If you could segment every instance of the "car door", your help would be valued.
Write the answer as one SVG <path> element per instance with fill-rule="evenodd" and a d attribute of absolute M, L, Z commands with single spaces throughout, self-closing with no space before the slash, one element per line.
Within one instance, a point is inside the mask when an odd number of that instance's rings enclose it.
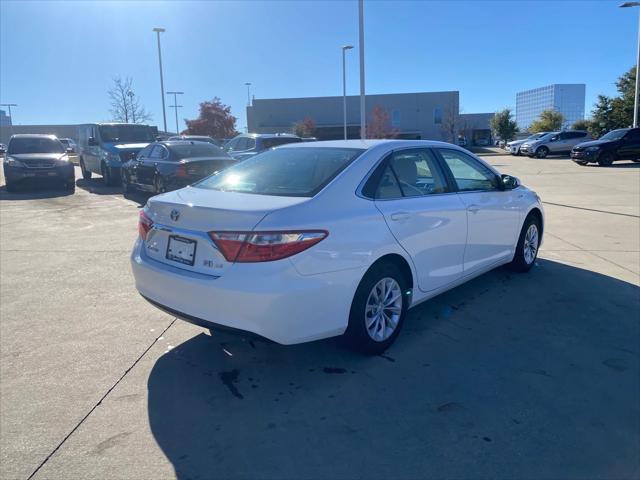
<path fill-rule="evenodd" d="M 422 148 L 396 150 L 386 158 L 376 172 L 378 178 L 374 196 L 376 206 L 383 215 L 390 230 L 398 242 L 409 255 L 414 263 L 419 289 L 426 292 L 436 290 L 454 282 L 462 277 L 465 245 L 467 232 L 466 208 L 449 185 L 436 157 L 430 149 Z"/>
<path fill-rule="evenodd" d="M 139 184 L 138 175 L 138 170 L 140 166 L 144 163 L 144 161 L 149 155 L 154 146 L 153 144 L 146 147 L 139 152 L 135 159 L 131 160 L 129 164 L 128 174 L 130 183 Z"/>
<path fill-rule="evenodd" d="M 137 183 L 144 186 L 150 186 L 154 185 L 155 175 L 157 163 L 163 157 L 165 149 L 161 144 L 155 144 L 147 157 L 143 158 L 141 162 L 139 162 L 137 169 Z"/>
<path fill-rule="evenodd" d="M 620 145 L 617 149 L 617 158 L 627 160 L 640 159 L 640 129 L 632 129 L 627 132 L 623 138 L 619 141 Z"/>
<path fill-rule="evenodd" d="M 465 206 L 467 218 L 467 237 L 464 258 L 464 275 L 487 268 L 511 257 L 516 244 L 521 215 L 519 201 L 523 194 L 517 190 L 501 190 L 499 176 L 479 160 L 459 150 L 440 148 L 436 150 L 441 158 L 446 172 L 455 183 L 458 197 Z"/>
<path fill-rule="evenodd" d="M 557 153 L 564 152 L 562 151 L 570 150 L 568 140 L 568 132 L 561 132 L 554 136 L 555 140 L 549 141 L 547 145 L 549 148 L 550 152 Z"/>

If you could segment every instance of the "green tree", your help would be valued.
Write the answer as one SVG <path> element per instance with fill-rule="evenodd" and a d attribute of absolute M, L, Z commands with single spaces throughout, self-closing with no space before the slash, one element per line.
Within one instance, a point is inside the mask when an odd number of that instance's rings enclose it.
<path fill-rule="evenodd" d="M 616 85 L 619 95 L 615 97 L 611 97 L 604 95 L 599 95 L 598 100 L 592 111 L 592 124 L 589 131 L 595 139 L 614 129 L 628 127 L 632 125 L 635 94 L 635 89 L 636 67 L 634 66 L 617 79 Z"/>
<path fill-rule="evenodd" d="M 589 131 L 592 127 L 592 120 L 583 119 L 581 120 L 577 120 L 571 127 L 572 129 L 577 130 L 585 130 Z"/>
<path fill-rule="evenodd" d="M 498 112 L 497 111 L 490 121 L 490 126 L 494 135 L 505 141 L 509 141 L 515 138 L 516 133 L 518 133 L 519 129 L 516 122 L 513 118 L 510 108 L 506 108 Z"/>
<path fill-rule="evenodd" d="M 548 131 L 553 131 L 560 130 L 564 121 L 564 117 L 561 113 L 554 110 L 544 110 L 540 115 L 529 127 L 529 132 L 534 133 Z"/>

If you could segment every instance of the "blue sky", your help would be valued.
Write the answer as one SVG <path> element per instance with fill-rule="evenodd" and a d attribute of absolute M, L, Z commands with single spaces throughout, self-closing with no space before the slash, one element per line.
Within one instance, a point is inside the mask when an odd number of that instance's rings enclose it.
<path fill-rule="evenodd" d="M 358 10 L 356 1 L 317 1 L 81 2 L 39 2 L 4 0 L 0 1 L 0 101 L 20 104 L 13 113 L 16 124 L 79 123 L 109 119 L 107 91 L 115 75 L 132 76 L 136 93 L 153 116 L 153 124 L 162 124 L 155 26 L 167 28 L 162 37 L 165 90 L 184 90 L 180 118 L 196 118 L 199 102 L 218 96 L 231 106 L 240 130 L 245 127 L 246 82 L 253 82 L 252 93 L 258 98 L 341 95 L 341 44 L 358 44 Z M 462 110 L 468 113 L 492 111 L 515 104 L 515 92 L 552 83 L 587 83 L 586 111 L 590 111 L 598 93 L 615 94 L 615 79 L 634 64 L 639 9 L 617 8 L 621 0 L 607 1 L 369 1 L 365 1 L 366 93 L 459 90 Z M 347 53 L 348 94 L 358 94 L 358 48 Z M 175 124 L 173 109 L 166 110 L 170 130 Z"/>

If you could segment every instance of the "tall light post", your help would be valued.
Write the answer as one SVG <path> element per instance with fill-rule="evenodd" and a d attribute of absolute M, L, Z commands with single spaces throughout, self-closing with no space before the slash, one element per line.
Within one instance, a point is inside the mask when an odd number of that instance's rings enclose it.
<path fill-rule="evenodd" d="M 165 105 L 164 90 L 163 79 L 163 73 L 161 52 L 160 33 L 165 32 L 164 28 L 157 27 L 152 30 L 157 33 L 157 38 L 158 54 L 159 62 L 160 78 L 161 94 L 163 117 L 164 132 L 168 131 L 167 130 L 166 114 Z"/>
<path fill-rule="evenodd" d="M 247 82 L 244 84 L 247 88 L 247 107 L 251 106 L 250 93 L 250 88 L 252 84 L 251 82 Z"/>
<path fill-rule="evenodd" d="M 136 124 L 135 115 L 135 110 L 133 97 L 135 95 L 133 91 L 129 90 L 127 93 L 128 98 L 129 96 L 131 112 L 132 119 L 132 123 Z"/>
<path fill-rule="evenodd" d="M 360 74 L 360 121 L 361 139 L 366 139 L 366 119 L 365 96 L 365 77 L 364 54 L 364 0 L 358 0 L 359 14 L 359 52 Z"/>
<path fill-rule="evenodd" d="M 342 47 L 342 59 L 343 81 L 343 117 L 344 137 L 345 141 L 347 138 L 347 117 L 346 96 L 346 69 L 345 54 L 346 50 L 349 50 L 355 48 L 351 45 L 346 45 Z"/>
<path fill-rule="evenodd" d="M 178 135 L 180 135 L 178 121 L 178 108 L 179 108 L 183 107 L 177 103 L 177 95 L 183 95 L 184 93 L 185 92 L 173 91 L 167 91 L 169 92 L 165 92 L 169 95 L 174 95 L 174 105 L 170 105 L 171 108 L 172 106 L 175 110 L 176 133 Z"/>
<path fill-rule="evenodd" d="M 638 113 L 639 91 L 639 87 L 640 77 L 639 73 L 640 67 L 640 11 L 639 14 L 639 24 L 637 37 L 636 71 L 635 90 L 634 113 L 633 122 L 633 126 L 635 129 L 638 125 Z M 640 7 L 640 2 L 636 1 L 632 1 L 623 3 L 618 6 L 622 8 L 636 7 Z"/>
<path fill-rule="evenodd" d="M 0 106 L 3 106 L 8 108 L 9 113 L 10 123 L 9 127 L 10 135 L 12 134 L 13 120 L 12 114 L 11 107 L 17 107 L 18 105 L 14 103 L 7 103 L 3 104 L 0 104 Z"/>

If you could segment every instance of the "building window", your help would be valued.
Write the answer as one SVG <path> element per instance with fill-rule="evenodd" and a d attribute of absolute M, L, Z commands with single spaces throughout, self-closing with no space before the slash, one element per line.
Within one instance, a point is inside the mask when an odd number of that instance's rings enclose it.
<path fill-rule="evenodd" d="M 395 108 L 392 112 L 391 125 L 394 127 L 399 127 L 400 125 L 400 110 L 396 109 Z"/>
<path fill-rule="evenodd" d="M 442 109 L 438 107 L 434 108 L 434 124 L 442 124 Z"/>

